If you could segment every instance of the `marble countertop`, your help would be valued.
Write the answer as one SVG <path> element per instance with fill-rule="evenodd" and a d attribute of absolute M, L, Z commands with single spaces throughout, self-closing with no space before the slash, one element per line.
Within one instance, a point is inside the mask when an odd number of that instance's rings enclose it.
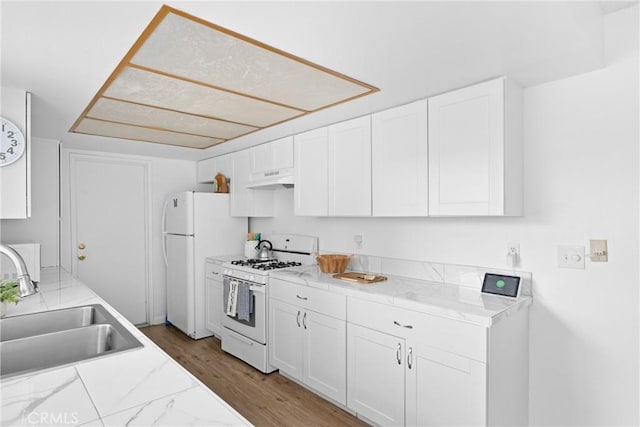
<path fill-rule="evenodd" d="M 55 268 L 42 269 L 38 294 L 23 299 L 16 305 L 8 305 L 6 317 L 23 314 L 89 304 L 101 304 L 143 343 L 144 347 L 100 358 L 3 379 L 0 385 L 0 424 L 6 426 L 63 425 L 94 426 L 189 426 L 243 426 L 252 425 L 225 402 L 171 358 L 83 283 L 73 278 L 63 270 Z"/>
<path fill-rule="evenodd" d="M 336 279 L 330 274 L 322 273 L 316 264 L 274 271 L 270 273 L 270 278 L 278 278 L 286 281 L 339 293 L 352 297 L 374 301 L 426 313 L 468 322 L 487 327 L 532 304 L 532 298 L 527 296 L 512 298 L 480 293 L 479 290 L 441 283 L 387 275 L 388 280 L 371 284 L 362 284 Z"/>

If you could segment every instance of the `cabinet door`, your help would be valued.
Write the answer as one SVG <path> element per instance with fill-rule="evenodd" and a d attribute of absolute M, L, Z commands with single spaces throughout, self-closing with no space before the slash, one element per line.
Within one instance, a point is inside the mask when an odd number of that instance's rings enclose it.
<path fill-rule="evenodd" d="M 221 173 L 230 178 L 232 173 L 233 167 L 233 156 L 234 155 L 230 154 L 219 156 L 215 158 L 214 173 L 214 177 L 217 173 Z"/>
<path fill-rule="evenodd" d="M 486 425 L 486 365 L 480 362 L 430 347 L 409 342 L 407 350 L 407 389 L 406 394 L 407 426 L 463 426 Z"/>
<path fill-rule="evenodd" d="M 371 119 L 369 115 L 330 126 L 328 130 L 328 154 L 329 216 L 371 216 Z"/>
<path fill-rule="evenodd" d="M 251 148 L 252 174 L 263 174 L 270 171 L 286 169 L 292 168 L 294 163 L 293 152 L 293 137 L 290 136 Z"/>
<path fill-rule="evenodd" d="M 221 320 L 222 298 L 222 282 L 211 279 L 206 279 L 205 295 L 206 303 L 205 317 L 206 319 L 206 327 L 216 335 L 221 336 Z"/>
<path fill-rule="evenodd" d="M 294 168 L 294 148 L 293 137 L 289 136 L 272 142 L 273 167 L 277 170 Z"/>
<path fill-rule="evenodd" d="M 274 299 L 270 299 L 269 317 L 270 357 L 270 363 L 289 375 L 299 380 L 303 380 L 302 345 L 302 320 L 303 314 L 300 308 Z"/>
<path fill-rule="evenodd" d="M 230 191 L 231 207 L 230 211 L 232 216 L 268 217 L 273 215 L 273 209 L 274 203 L 272 191 L 258 190 L 254 190 L 246 188 L 251 180 L 251 161 L 250 150 L 243 150 L 234 154 L 232 162 L 233 168 Z"/>
<path fill-rule="evenodd" d="M 229 155 L 224 155 L 199 161 L 197 165 L 197 178 L 199 183 L 211 183 L 215 180 L 215 176 L 219 173 L 223 174 L 227 177 L 231 177 L 232 171 L 232 155 L 228 154 Z"/>
<path fill-rule="evenodd" d="M 339 403 L 346 405 L 346 322 L 341 320 L 311 311 L 305 311 L 302 318 L 304 334 L 303 343 L 304 378 L 303 382 L 312 388 Z"/>
<path fill-rule="evenodd" d="M 370 420 L 381 425 L 404 425 L 405 384 L 404 339 L 348 323 L 347 328 L 347 377 L 349 386 L 347 392 L 347 407 Z"/>
<path fill-rule="evenodd" d="M 294 136 L 295 172 L 294 199 L 294 214 L 301 216 L 328 216 L 328 146 L 328 128 L 321 128 Z"/>
<path fill-rule="evenodd" d="M 504 215 L 504 79 L 498 79 L 429 98 L 428 102 L 429 116 L 429 215 Z"/>
<path fill-rule="evenodd" d="M 424 216 L 428 215 L 427 204 L 428 184 L 427 165 L 427 100 L 422 100 L 417 102 L 377 113 L 372 115 L 372 199 L 374 216 Z"/>

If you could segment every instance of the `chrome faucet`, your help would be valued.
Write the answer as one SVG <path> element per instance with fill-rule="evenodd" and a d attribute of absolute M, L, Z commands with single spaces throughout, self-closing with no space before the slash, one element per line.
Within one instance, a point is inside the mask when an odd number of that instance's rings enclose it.
<path fill-rule="evenodd" d="M 25 262 L 18 252 L 14 249 L 6 245 L 0 244 L 0 254 L 3 254 L 7 256 L 15 266 L 17 273 L 17 280 L 19 284 L 20 297 L 24 297 L 35 294 L 37 291 L 35 284 L 30 278 Z"/>

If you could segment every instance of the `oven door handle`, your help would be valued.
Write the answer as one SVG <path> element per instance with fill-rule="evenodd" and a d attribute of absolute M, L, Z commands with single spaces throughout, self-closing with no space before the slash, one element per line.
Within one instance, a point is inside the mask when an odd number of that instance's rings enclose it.
<path fill-rule="evenodd" d="M 260 293 L 263 294 L 265 293 L 264 286 L 259 286 L 253 285 L 249 287 L 250 290 L 256 293 Z"/>

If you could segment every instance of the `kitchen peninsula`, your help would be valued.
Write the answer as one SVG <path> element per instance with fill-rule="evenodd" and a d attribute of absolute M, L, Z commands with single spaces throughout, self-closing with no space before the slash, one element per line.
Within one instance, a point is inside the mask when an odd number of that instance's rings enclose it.
<path fill-rule="evenodd" d="M 86 286 L 61 268 L 42 269 L 38 294 L 25 298 L 16 305 L 8 307 L 6 317 L 90 304 L 101 304 L 143 344 L 142 348 L 63 366 L 3 379 L 1 386 L 1 424 L 14 426 L 23 425 L 72 425 L 95 426 L 128 425 L 132 422 L 136 425 L 211 425 L 246 426 L 250 423 L 155 345 L 149 339 Z"/>

